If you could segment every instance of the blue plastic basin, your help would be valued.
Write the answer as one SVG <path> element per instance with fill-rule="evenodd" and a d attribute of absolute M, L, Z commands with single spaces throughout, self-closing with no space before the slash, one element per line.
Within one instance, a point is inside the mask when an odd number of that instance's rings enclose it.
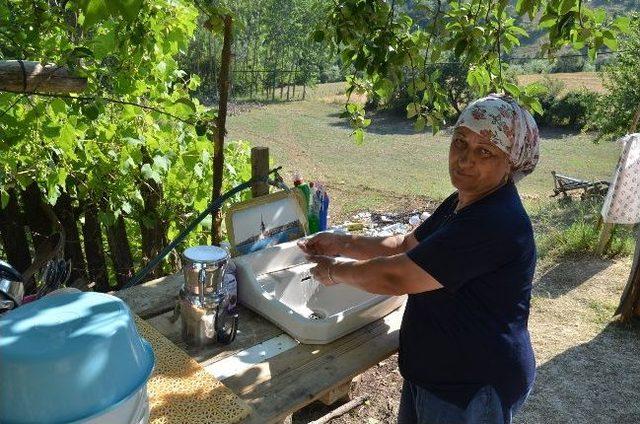
<path fill-rule="evenodd" d="M 139 335 L 131 314 L 125 303 L 112 295 L 83 292 L 48 296 L 13 310 L 0 317 L 0 423 L 29 423 L 38 422 L 57 423 L 78 421 L 101 414 L 115 407 L 145 385 L 153 370 L 155 358 L 150 344 Z"/>

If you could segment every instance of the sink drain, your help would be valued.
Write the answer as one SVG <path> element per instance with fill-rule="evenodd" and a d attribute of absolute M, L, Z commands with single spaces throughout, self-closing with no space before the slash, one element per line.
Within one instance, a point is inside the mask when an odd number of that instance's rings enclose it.
<path fill-rule="evenodd" d="M 315 320 L 321 320 L 326 318 L 326 314 L 322 312 L 316 311 L 312 311 L 310 315 L 309 316 L 310 319 Z"/>

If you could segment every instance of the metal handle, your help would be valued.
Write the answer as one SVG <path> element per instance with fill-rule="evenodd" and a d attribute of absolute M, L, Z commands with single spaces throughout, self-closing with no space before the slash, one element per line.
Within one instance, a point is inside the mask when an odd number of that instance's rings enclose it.
<path fill-rule="evenodd" d="M 11 300 L 1 300 L 0 303 L 0 311 L 5 310 L 5 309 L 8 310 L 13 309 L 15 305 L 13 301 Z"/>
<path fill-rule="evenodd" d="M 198 276 L 199 290 L 199 298 L 201 307 L 205 307 L 204 291 L 206 275 L 206 268 L 204 265 L 200 268 Z"/>

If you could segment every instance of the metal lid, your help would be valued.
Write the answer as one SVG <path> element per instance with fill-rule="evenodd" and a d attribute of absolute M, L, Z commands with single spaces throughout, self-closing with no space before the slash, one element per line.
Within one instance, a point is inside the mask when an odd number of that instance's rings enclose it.
<path fill-rule="evenodd" d="M 201 246 L 194 246 L 186 249 L 183 253 L 184 258 L 193 262 L 206 263 L 216 263 L 228 260 L 229 255 L 226 249 L 216 246 L 209 246 L 203 245 Z"/>

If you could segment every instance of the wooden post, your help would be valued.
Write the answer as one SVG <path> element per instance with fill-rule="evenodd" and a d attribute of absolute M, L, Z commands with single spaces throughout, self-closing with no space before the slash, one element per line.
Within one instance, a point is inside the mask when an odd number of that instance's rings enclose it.
<path fill-rule="evenodd" d="M 258 177 L 267 176 L 269 169 L 269 149 L 266 147 L 253 147 L 251 150 L 251 167 L 252 177 Z M 269 185 L 266 183 L 257 183 L 252 186 L 252 197 L 257 197 L 265 195 L 269 193 Z"/>
<path fill-rule="evenodd" d="M 87 78 L 75 76 L 71 75 L 66 68 L 52 64 L 43 65 L 39 62 L 15 60 L 8 60 L 6 61 L 0 61 L 0 90 L 21 93 L 41 92 L 65 94 L 81 92 L 85 90 L 87 86 Z"/>
<path fill-rule="evenodd" d="M 615 228 L 616 224 L 603 222 L 598 244 L 596 251 L 598 255 L 604 254 L 610 243 L 613 232 Z"/>

